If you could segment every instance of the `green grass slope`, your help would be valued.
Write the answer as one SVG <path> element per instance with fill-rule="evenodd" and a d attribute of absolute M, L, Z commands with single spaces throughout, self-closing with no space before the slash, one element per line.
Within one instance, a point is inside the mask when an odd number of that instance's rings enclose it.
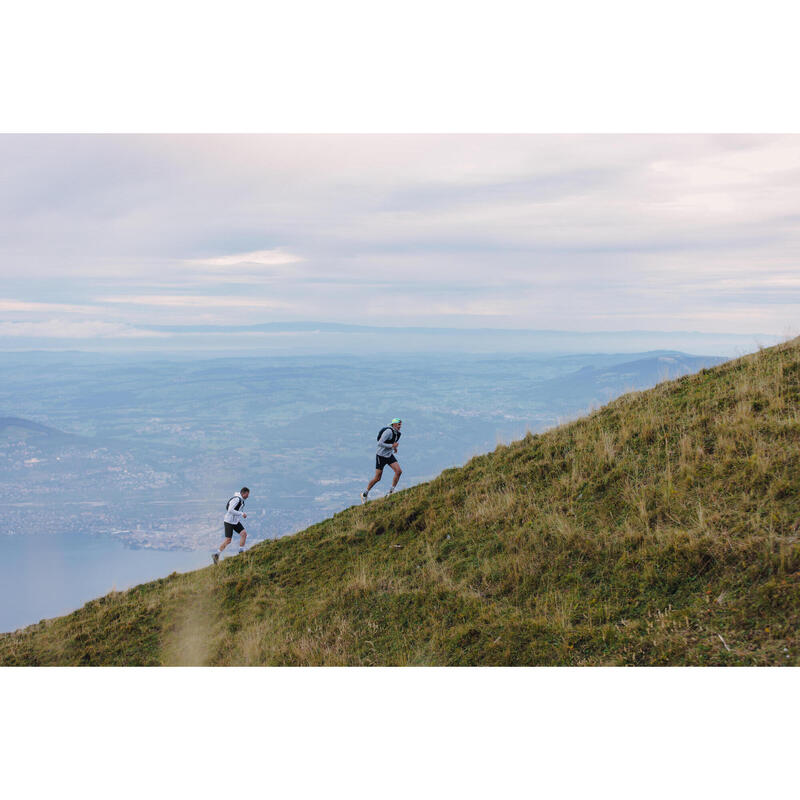
<path fill-rule="evenodd" d="M 254 547 L 248 554 L 190 574 L 176 575 L 95 600 L 74 613 L 0 637 L 0 664 L 254 664 L 401 665 L 798 664 L 800 653 L 800 339 L 706 371 L 625 396 L 585 418 L 472 459 L 464 468 L 448 470 L 431 482 L 343 512 L 297 535 Z"/>

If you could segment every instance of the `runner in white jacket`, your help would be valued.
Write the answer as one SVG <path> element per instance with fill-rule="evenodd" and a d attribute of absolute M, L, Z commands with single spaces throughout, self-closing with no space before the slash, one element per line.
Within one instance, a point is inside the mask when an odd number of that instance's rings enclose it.
<path fill-rule="evenodd" d="M 224 519 L 225 538 L 216 552 L 211 555 L 214 563 L 218 563 L 222 551 L 231 543 L 234 531 L 240 534 L 240 541 L 239 554 L 243 553 L 245 545 L 247 533 L 241 521 L 248 516 L 243 510 L 246 499 L 250 496 L 248 487 L 244 487 L 232 496 L 227 503 Z"/>

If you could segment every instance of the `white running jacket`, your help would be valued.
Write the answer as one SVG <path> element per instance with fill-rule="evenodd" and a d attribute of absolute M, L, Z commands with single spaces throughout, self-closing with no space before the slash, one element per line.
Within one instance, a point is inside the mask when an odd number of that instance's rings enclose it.
<path fill-rule="evenodd" d="M 238 492 L 229 500 L 224 518 L 224 522 L 233 524 L 237 524 L 243 520 L 243 512 L 245 501 Z"/>

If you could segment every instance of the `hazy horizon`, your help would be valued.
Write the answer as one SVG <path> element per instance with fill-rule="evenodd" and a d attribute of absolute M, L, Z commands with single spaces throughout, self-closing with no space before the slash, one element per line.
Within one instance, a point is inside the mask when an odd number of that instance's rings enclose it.
<path fill-rule="evenodd" d="M 406 326 L 371 326 L 324 322 L 298 321 L 294 322 L 220 326 L 203 325 L 139 326 L 137 330 L 158 333 L 154 338 L 97 338 L 88 340 L 33 338 L 21 337 L 0 341 L 0 353 L 91 353 L 111 355 L 161 354 L 165 357 L 231 355 L 347 355 L 389 353 L 398 355 L 424 352 L 488 354 L 537 353 L 560 354 L 666 351 L 736 357 L 779 342 L 788 337 L 767 334 L 707 333 L 695 331 L 648 331 L 644 330 L 600 331 L 540 330 L 520 328 L 461 328 Z"/>

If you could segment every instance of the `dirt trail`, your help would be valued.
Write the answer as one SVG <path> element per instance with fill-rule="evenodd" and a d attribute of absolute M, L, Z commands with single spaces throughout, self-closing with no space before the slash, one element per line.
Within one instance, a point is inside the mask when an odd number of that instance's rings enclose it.
<path fill-rule="evenodd" d="M 202 575 L 202 579 L 197 582 L 196 590 L 175 610 L 175 625 L 166 634 L 162 651 L 164 664 L 170 666 L 208 666 L 214 647 L 214 641 L 219 632 L 217 624 L 220 616 L 219 606 L 216 600 L 217 574 L 215 570 L 207 570 Z"/>

